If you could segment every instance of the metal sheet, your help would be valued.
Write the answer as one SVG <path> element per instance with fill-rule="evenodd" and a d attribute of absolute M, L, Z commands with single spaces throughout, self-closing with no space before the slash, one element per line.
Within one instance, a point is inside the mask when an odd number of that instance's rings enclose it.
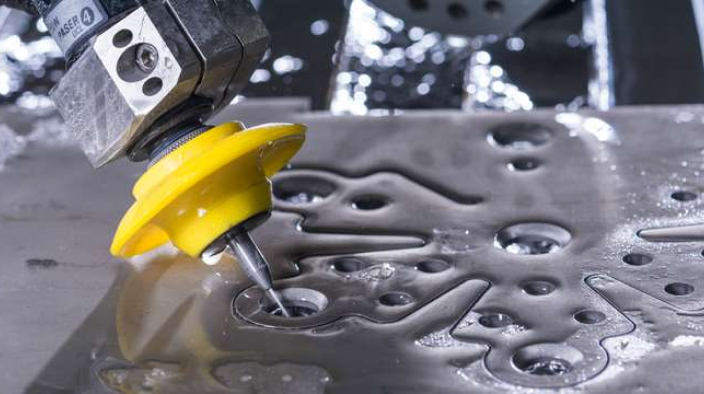
<path fill-rule="evenodd" d="M 704 107 L 655 107 L 579 113 L 467 114 L 453 111 L 410 112 L 394 117 L 334 117 L 324 114 L 283 114 L 275 120 L 299 120 L 311 126 L 309 140 L 291 169 L 275 179 L 276 213 L 254 236 L 274 266 L 275 281 L 303 308 L 320 308 L 319 313 L 292 320 L 263 313 L 258 296 L 228 256 L 213 267 L 166 250 L 125 263 L 108 258 L 107 248 L 113 227 L 130 201 L 128 188 L 142 168 L 120 164 L 94 172 L 78 151 L 32 145 L 1 172 L 0 208 L 2 256 L 0 279 L 3 384 L 15 393 L 31 381 L 30 392 L 143 392 L 401 392 L 490 393 L 533 389 L 537 392 L 630 392 L 697 391 L 704 359 L 704 259 L 699 242 L 649 242 L 636 236 L 639 230 L 704 222 L 701 135 Z M 244 107 L 252 117 L 277 113 L 275 103 Z"/>

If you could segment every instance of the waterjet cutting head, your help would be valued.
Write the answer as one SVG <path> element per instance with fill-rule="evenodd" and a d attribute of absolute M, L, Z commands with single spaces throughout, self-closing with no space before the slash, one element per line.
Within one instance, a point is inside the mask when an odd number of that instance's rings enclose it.
<path fill-rule="evenodd" d="M 160 1 L 118 0 L 31 0 L 67 60 L 68 70 L 50 94 L 57 108 L 72 129 L 91 163 L 97 168 L 124 155 L 134 161 L 151 160 L 150 167 L 134 186 L 133 194 L 136 200 L 119 225 L 111 247 L 112 254 L 123 258 L 141 254 L 170 241 L 182 251 L 194 257 L 200 257 L 226 240 L 247 275 L 269 295 L 286 315 L 286 310 L 273 289 L 268 264 L 247 232 L 267 218 L 272 205 L 270 177 L 288 162 L 304 141 L 305 126 L 288 124 L 272 124 L 249 129 L 238 123 L 230 123 L 211 128 L 202 124 L 231 102 L 246 84 L 268 47 L 269 35 L 250 0 L 166 0 Z"/>
<path fill-rule="evenodd" d="M 273 124 L 247 129 L 240 123 L 227 123 L 216 127 L 193 127 L 177 134 L 155 152 L 151 166 L 135 184 L 133 192 L 136 201 L 123 218 L 116 232 L 111 249 L 112 255 L 128 257 L 144 253 L 170 241 L 183 252 L 197 258 L 229 248 L 237 258 L 244 273 L 278 305 L 284 316 L 290 316 L 274 288 L 268 264 L 248 232 L 266 220 L 272 207 L 270 178 L 298 151 L 305 139 L 305 127 L 297 124 Z"/>
<path fill-rule="evenodd" d="M 228 123 L 206 130 L 197 130 L 195 136 L 187 135 L 173 142 L 166 155 L 157 159 L 135 184 L 133 194 L 136 200 L 122 220 L 115 235 L 111 249 L 112 254 L 126 258 L 144 253 L 170 241 L 180 250 L 193 257 L 200 257 L 209 246 L 233 229 L 246 223 L 252 229 L 251 219 L 265 217 L 272 207 L 270 178 L 287 163 L 300 148 L 305 138 L 305 126 L 296 124 L 270 124 L 247 129 L 240 123 Z"/>

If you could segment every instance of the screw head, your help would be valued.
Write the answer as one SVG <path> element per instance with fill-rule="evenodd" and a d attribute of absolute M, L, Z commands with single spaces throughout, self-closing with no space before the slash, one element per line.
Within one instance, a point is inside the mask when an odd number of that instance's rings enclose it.
<path fill-rule="evenodd" d="M 136 51 L 135 62 L 138 67 L 143 71 L 147 73 L 151 73 L 156 67 L 158 63 L 159 58 L 159 54 L 157 50 L 153 45 L 146 43 L 142 43 L 137 47 Z"/>

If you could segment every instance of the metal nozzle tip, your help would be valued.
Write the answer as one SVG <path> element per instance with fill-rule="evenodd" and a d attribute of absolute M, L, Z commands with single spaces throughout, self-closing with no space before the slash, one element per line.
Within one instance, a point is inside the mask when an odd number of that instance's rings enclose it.
<path fill-rule="evenodd" d="M 279 295 L 272 287 L 272 280 L 270 270 L 268 264 L 259 249 L 246 230 L 240 229 L 226 233 L 228 243 L 233 253 L 237 258 L 242 268 L 248 277 L 257 285 L 264 290 L 268 298 L 277 305 L 284 317 L 291 317 L 290 313 L 283 304 Z"/>

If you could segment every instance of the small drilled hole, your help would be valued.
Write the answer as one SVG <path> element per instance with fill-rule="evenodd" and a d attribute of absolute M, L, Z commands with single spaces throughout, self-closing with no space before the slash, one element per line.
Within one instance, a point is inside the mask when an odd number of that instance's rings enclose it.
<path fill-rule="evenodd" d="M 454 19 L 456 20 L 460 20 L 465 18 L 468 16 L 468 12 L 466 8 L 466 7 L 459 3 L 453 3 L 448 6 L 447 11 L 450 16 Z"/>
<path fill-rule="evenodd" d="M 306 176 L 288 178 L 275 182 L 273 189 L 273 193 L 276 198 L 281 201 L 292 204 L 310 204 L 319 202 L 323 200 L 333 193 L 335 189 L 335 185 L 330 182 L 319 178 Z"/>
<path fill-rule="evenodd" d="M 317 314 L 327 307 L 328 301 L 326 296 L 319 292 L 314 290 L 302 288 L 290 288 L 279 291 L 282 303 L 290 314 L 292 318 L 305 317 Z M 267 298 L 260 299 L 260 306 L 263 311 L 271 315 L 282 317 L 282 312 L 278 306 Z"/>
<path fill-rule="evenodd" d="M 542 376 L 557 376 L 567 374 L 573 370 L 573 366 L 584 358 L 581 352 L 577 349 L 561 344 L 547 343 L 532 345 L 520 349 L 515 353 L 512 360 L 515 367 L 522 372 L 533 375 Z"/>
<path fill-rule="evenodd" d="M 387 293 L 383 295 L 379 298 L 379 302 L 383 305 L 390 306 L 401 306 L 409 304 L 413 302 L 413 298 L 409 294 L 400 292 L 393 292 L 391 293 Z"/>
<path fill-rule="evenodd" d="M 602 312 L 590 310 L 587 310 L 578 312 L 574 315 L 574 319 L 578 322 L 584 324 L 597 324 L 605 320 L 606 316 Z"/>
<path fill-rule="evenodd" d="M 344 257 L 335 260 L 332 265 L 335 270 L 341 272 L 346 273 L 350 273 L 354 272 L 359 271 L 370 265 L 366 262 L 358 258 L 350 257 Z"/>
<path fill-rule="evenodd" d="M 514 322 L 511 317 L 505 314 L 501 313 L 486 313 L 481 316 L 478 320 L 479 324 L 487 328 L 502 328 L 510 325 Z"/>
<path fill-rule="evenodd" d="M 521 158 L 523 159 L 518 159 L 511 162 L 507 165 L 510 171 L 518 172 L 529 171 L 537 169 L 540 165 L 540 161 L 536 159 L 526 158 Z"/>
<path fill-rule="evenodd" d="M 411 8 L 415 11 L 424 11 L 428 10 L 429 7 L 428 0 L 409 0 L 408 3 Z"/>
<path fill-rule="evenodd" d="M 148 96 L 153 96 L 160 92 L 163 86 L 163 82 L 159 77 L 154 77 L 149 79 L 144 83 L 143 88 L 143 93 Z"/>
<path fill-rule="evenodd" d="M 635 266 L 641 266 L 649 264 L 653 261 L 653 257 L 649 255 L 638 253 L 632 253 L 624 256 L 622 259 L 624 263 Z"/>
<path fill-rule="evenodd" d="M 361 210 L 376 210 L 382 208 L 387 205 L 387 201 L 384 197 L 378 196 L 370 195 L 368 196 L 363 196 L 357 197 L 353 199 L 351 204 L 354 209 Z"/>
<path fill-rule="evenodd" d="M 505 228 L 498 232 L 495 237 L 495 246 L 511 254 L 524 255 L 537 255 L 554 253 L 565 247 L 571 241 L 571 234 L 566 230 L 553 224 L 545 223 L 522 223 Z"/>
<path fill-rule="evenodd" d="M 495 0 L 489 0 L 484 3 L 484 11 L 489 15 L 494 18 L 498 18 L 502 16 L 504 12 L 504 7 L 501 1 Z"/>
<path fill-rule="evenodd" d="M 131 43 L 133 38 L 133 35 L 131 31 L 124 29 L 117 32 L 113 38 L 113 45 L 116 47 L 121 48 L 125 47 Z"/>
<path fill-rule="evenodd" d="M 450 268 L 450 264 L 441 260 L 437 260 L 425 260 L 420 262 L 416 265 L 416 269 L 421 272 L 428 273 L 437 273 L 442 272 Z"/>
<path fill-rule="evenodd" d="M 546 127 L 540 124 L 528 123 L 509 123 L 493 127 L 489 135 L 489 142 L 496 146 L 518 150 L 532 149 L 545 144 L 552 138 L 552 132 Z"/>
<path fill-rule="evenodd" d="M 691 293 L 695 290 L 693 286 L 687 283 L 675 282 L 676 283 L 671 283 L 665 286 L 665 291 L 672 295 L 679 296 L 683 296 L 687 295 Z"/>
<path fill-rule="evenodd" d="M 556 286 L 554 284 L 547 281 L 533 281 L 526 283 L 523 287 L 523 291 L 528 294 L 534 296 L 540 296 L 547 295 L 551 293 L 555 290 Z"/>
<path fill-rule="evenodd" d="M 683 202 L 687 202 L 695 200 L 698 198 L 697 194 L 689 191 L 676 191 L 671 194 L 671 198 L 677 201 Z"/>

